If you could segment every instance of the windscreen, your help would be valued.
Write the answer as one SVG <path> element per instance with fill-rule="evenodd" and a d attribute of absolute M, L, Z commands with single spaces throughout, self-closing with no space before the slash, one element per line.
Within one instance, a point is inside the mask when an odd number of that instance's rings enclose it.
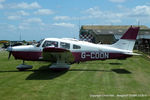
<path fill-rule="evenodd" d="M 37 47 L 39 47 L 43 41 L 44 39 L 41 40 L 37 42 Z"/>

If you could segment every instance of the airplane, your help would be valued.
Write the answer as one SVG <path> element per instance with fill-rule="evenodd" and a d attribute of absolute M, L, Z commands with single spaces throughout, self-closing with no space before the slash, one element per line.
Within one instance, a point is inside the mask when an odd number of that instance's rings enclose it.
<path fill-rule="evenodd" d="M 52 63 L 52 65 L 48 68 L 53 69 L 69 69 L 71 64 L 73 63 L 77 63 L 87 61 L 99 60 L 114 59 L 121 59 L 119 60 L 125 59 L 134 55 L 138 55 L 140 54 L 133 53 L 133 49 L 136 39 L 140 27 L 135 27 L 131 26 L 116 43 L 110 45 L 104 44 L 96 44 L 84 41 L 80 41 L 76 39 L 66 38 L 60 38 L 62 39 L 56 38 L 47 38 L 40 40 L 37 44 L 33 45 L 18 46 L 10 47 L 7 48 L 7 52 L 8 50 L 9 52 L 8 60 L 11 56 L 11 54 L 13 55 L 15 59 L 19 59 L 23 60 L 23 64 L 20 65 L 16 67 L 17 69 L 21 71 L 23 70 L 32 69 L 33 66 L 29 65 L 25 65 L 24 61 L 47 61 Z"/>

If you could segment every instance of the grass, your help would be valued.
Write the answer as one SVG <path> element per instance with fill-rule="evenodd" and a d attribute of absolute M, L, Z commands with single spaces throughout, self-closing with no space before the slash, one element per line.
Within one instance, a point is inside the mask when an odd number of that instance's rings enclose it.
<path fill-rule="evenodd" d="M 94 61 L 84 62 L 79 64 L 75 64 L 71 65 L 70 71 L 56 72 L 50 71 L 48 68 L 49 63 L 37 62 L 31 62 L 29 61 L 25 63 L 34 66 L 33 70 L 19 72 L 15 67 L 23 62 L 19 60 L 14 60 L 12 56 L 10 60 L 7 61 L 8 53 L 3 50 L 0 54 L 0 100 L 100 100 L 98 99 L 105 100 L 121 100 L 119 99 L 128 100 L 148 100 L 150 97 L 150 60 L 145 56 L 147 55 L 141 56 L 136 56 L 129 58 L 126 60 L 114 60 L 98 61 Z M 97 95 L 97 98 L 92 96 Z M 119 95 L 124 97 L 118 97 Z M 114 97 L 109 97 L 111 95 Z"/>

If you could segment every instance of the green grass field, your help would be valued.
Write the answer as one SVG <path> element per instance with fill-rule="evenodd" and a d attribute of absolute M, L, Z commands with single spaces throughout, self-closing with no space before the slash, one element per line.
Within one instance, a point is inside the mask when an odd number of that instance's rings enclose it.
<path fill-rule="evenodd" d="M 116 60 L 96 61 L 84 62 L 79 64 L 75 64 L 71 65 L 70 71 L 56 72 L 50 71 L 48 68 L 49 63 L 41 62 L 27 62 L 25 63 L 34 66 L 33 70 L 19 72 L 15 67 L 23 62 L 19 60 L 14 60 L 12 56 L 10 60 L 7 59 L 8 55 L 9 54 L 5 51 L 0 52 L 0 53 L 0 100 L 100 100 L 121 100 L 119 99 L 128 100 L 146 100 L 150 99 L 150 60 L 144 56 L 135 56 L 126 60 Z"/>

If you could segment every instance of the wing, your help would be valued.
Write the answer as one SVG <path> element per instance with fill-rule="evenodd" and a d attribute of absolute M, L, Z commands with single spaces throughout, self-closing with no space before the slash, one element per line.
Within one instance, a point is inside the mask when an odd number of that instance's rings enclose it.
<path fill-rule="evenodd" d="M 51 47 L 47 47 L 43 49 L 43 54 L 42 52 L 43 58 L 44 60 L 54 62 L 59 62 L 60 63 L 61 62 L 65 63 L 69 63 L 74 61 L 74 57 L 70 51 L 70 50 L 65 49 L 61 48 Z"/>

